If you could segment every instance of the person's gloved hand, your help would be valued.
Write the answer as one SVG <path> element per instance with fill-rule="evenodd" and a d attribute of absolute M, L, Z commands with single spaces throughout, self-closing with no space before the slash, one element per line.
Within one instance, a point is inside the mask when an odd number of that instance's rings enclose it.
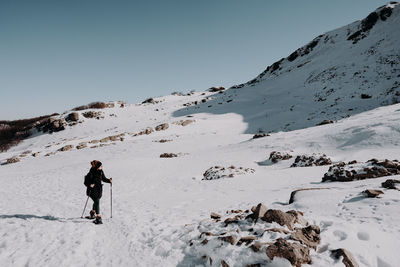
<path fill-rule="evenodd" d="M 90 187 L 93 188 L 94 186 L 94 184 L 91 184 Z"/>
<path fill-rule="evenodd" d="M 111 185 L 112 183 L 112 178 L 109 178 Z"/>

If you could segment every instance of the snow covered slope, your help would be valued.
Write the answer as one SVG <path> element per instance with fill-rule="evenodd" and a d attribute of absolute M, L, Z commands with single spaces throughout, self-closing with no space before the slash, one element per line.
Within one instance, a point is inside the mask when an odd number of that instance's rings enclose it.
<path fill-rule="evenodd" d="M 207 112 L 221 114 L 231 112 L 240 113 L 248 124 L 247 133 L 254 133 L 260 130 L 265 132 L 282 130 L 286 131 L 313 126 L 326 119 L 336 120 L 374 108 L 400 102 L 400 5 L 393 2 L 374 11 L 365 19 L 326 33 L 319 36 L 305 46 L 297 50 L 287 57 L 273 64 L 254 79 L 244 84 L 234 86 L 223 94 L 215 97 L 213 101 L 199 106 L 186 108 L 175 114 L 182 115 L 200 112 Z"/>
<path fill-rule="evenodd" d="M 321 240 L 316 250 L 310 250 L 312 263 L 301 266 L 343 266 L 342 262 L 333 258 L 330 251 L 341 247 L 350 251 L 360 266 L 377 267 L 397 267 L 400 260 L 398 249 L 400 237 L 400 190 L 382 188 L 381 183 L 388 179 L 400 179 L 400 175 L 347 182 L 321 182 L 330 166 L 291 167 L 297 155 L 326 154 L 333 163 L 354 161 L 364 162 L 370 159 L 399 159 L 400 133 L 400 104 L 381 106 L 395 94 L 384 95 L 386 86 L 398 81 L 398 60 L 391 67 L 383 63 L 374 63 L 381 57 L 390 58 L 399 54 L 395 43 L 399 37 L 399 5 L 389 5 L 391 14 L 385 7 L 377 10 L 378 19 L 372 28 L 358 34 L 350 41 L 346 40 L 361 27 L 359 22 L 324 35 L 330 38 L 325 44 L 322 37 L 309 53 L 290 61 L 286 59 L 280 63 L 281 69 L 272 67 L 265 75 L 239 89 L 230 89 L 222 93 L 200 92 L 156 98 L 149 103 L 102 109 L 99 119 L 82 117 L 83 111 L 78 111 L 80 123 L 51 134 L 35 134 L 0 156 L 0 266 L 221 266 L 222 260 L 231 266 L 243 266 L 260 263 L 264 266 L 291 266 L 288 260 L 276 257 L 271 261 L 264 252 L 254 252 L 244 244 L 240 246 L 211 241 L 207 246 L 190 245 L 206 230 L 217 234 L 226 229 L 240 236 L 249 234 L 234 223 L 228 226 L 210 223 L 210 213 L 226 214 L 227 210 L 245 210 L 262 202 L 270 209 L 302 211 L 308 222 L 319 227 Z M 101 203 L 104 225 L 96 225 L 80 217 L 86 199 L 83 179 L 93 159 L 102 160 L 106 176 L 113 178 L 113 218 L 110 219 L 110 187 L 106 183 Z M 274 164 L 267 160 L 272 150 L 290 154 L 294 157 Z M 314 93 L 326 91 L 316 85 L 336 88 L 324 101 L 315 101 Z M 265 131 L 297 129 L 292 131 L 278 132 L 255 140 L 251 133 L 259 128 Z M 361 192 L 367 189 L 379 189 L 384 193 L 378 198 L 367 198 Z M 253 227 L 263 229 L 284 226 L 259 220 Z M 300 191 L 289 205 L 291 191 L 303 188 L 326 188 L 322 190 Z M 330 67 L 329 58 L 338 69 L 326 76 L 317 74 Z M 373 54 L 359 54 L 384 37 Z M 323 119 L 339 119 L 336 123 L 309 128 Z M 368 84 L 352 73 L 367 67 L 361 74 L 369 78 Z M 213 180 L 204 180 L 205 171 L 211 168 Z M 18 158 L 20 162 L 5 164 L 12 157 Z M 360 93 L 370 94 L 373 98 L 361 99 Z M 271 241 L 261 234 L 260 241 Z M 166 152 L 172 157 L 159 157 Z M 298 68 L 307 59 L 312 61 Z M 279 232 L 269 236 L 280 237 Z M 308 75 L 315 77 L 306 82 Z M 298 53 L 306 53 L 303 47 Z"/>

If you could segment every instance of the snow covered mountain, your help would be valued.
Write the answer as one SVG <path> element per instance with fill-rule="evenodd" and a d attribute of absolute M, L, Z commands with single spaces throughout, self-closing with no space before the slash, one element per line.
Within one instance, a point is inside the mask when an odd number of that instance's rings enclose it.
<path fill-rule="evenodd" d="M 147 100 L 140 104 L 108 103 L 102 108 L 83 107 L 42 121 L 30 137 L 0 155 L 0 266 L 276 266 L 344 266 L 343 259 L 349 266 L 396 267 L 400 261 L 397 244 L 400 239 L 399 210 L 400 166 L 398 153 L 400 144 L 400 104 L 396 104 L 400 89 L 399 31 L 400 5 L 392 3 L 378 9 L 364 20 L 325 34 L 281 61 L 272 65 L 254 80 L 225 90 L 218 88 L 209 91 L 177 94 Z M 101 206 L 104 224 L 96 225 L 80 217 L 86 200 L 83 180 L 93 158 L 103 162 L 105 175 L 113 178 L 113 219 L 110 204 L 111 188 L 105 184 Z M 334 123 L 313 127 L 323 120 L 338 120 Z M 252 134 L 260 131 L 273 133 L 257 138 Z"/>
<path fill-rule="evenodd" d="M 234 86 L 222 95 L 216 96 L 213 101 L 203 105 L 184 109 L 175 114 L 184 115 L 199 112 L 209 112 L 219 114 L 232 112 L 241 114 L 248 125 L 247 133 L 278 131 L 282 130 L 286 131 L 314 126 L 324 120 L 336 120 L 381 106 L 388 105 L 400 102 L 400 6 L 396 1 L 379 8 L 362 20 L 318 36 L 308 44 L 270 66 L 254 79 L 244 84 Z"/>

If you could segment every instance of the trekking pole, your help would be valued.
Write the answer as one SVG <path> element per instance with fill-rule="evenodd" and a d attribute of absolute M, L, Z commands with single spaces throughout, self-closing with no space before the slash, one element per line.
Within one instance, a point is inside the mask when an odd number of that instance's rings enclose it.
<path fill-rule="evenodd" d="M 112 217 L 112 182 L 110 185 L 110 194 L 111 208 L 111 219 Z"/>
<path fill-rule="evenodd" d="M 88 196 L 88 197 L 85 204 L 81 217 L 82 219 L 87 205 L 90 194 L 90 190 Z"/>

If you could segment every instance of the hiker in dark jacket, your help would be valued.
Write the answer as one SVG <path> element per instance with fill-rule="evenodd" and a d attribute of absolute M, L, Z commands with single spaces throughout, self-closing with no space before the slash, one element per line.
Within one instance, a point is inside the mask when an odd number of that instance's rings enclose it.
<path fill-rule="evenodd" d="M 91 162 L 91 168 L 89 172 L 85 177 L 84 183 L 87 188 L 86 193 L 93 201 L 93 207 L 90 214 L 87 218 L 91 219 L 95 218 L 94 223 L 97 224 L 102 224 L 102 221 L 100 211 L 100 199 L 102 196 L 102 181 L 108 183 L 112 183 L 112 178 L 109 179 L 105 177 L 104 173 L 102 169 L 102 162 L 95 160 Z"/>

